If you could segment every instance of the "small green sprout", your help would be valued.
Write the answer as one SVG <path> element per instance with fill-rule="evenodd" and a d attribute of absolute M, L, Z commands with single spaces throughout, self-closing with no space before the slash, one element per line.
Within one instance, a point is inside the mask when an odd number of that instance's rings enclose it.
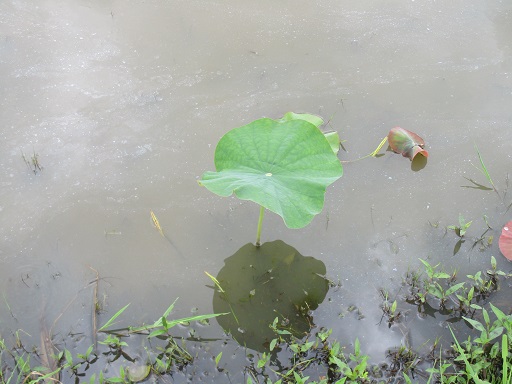
<path fill-rule="evenodd" d="M 451 225 L 447 226 L 447 229 L 454 230 L 457 235 L 458 236 L 462 238 L 465 234 L 468 229 L 471 225 L 473 221 L 465 222 L 465 220 L 461 213 L 459 216 L 459 224 L 458 226 L 454 225 Z"/>

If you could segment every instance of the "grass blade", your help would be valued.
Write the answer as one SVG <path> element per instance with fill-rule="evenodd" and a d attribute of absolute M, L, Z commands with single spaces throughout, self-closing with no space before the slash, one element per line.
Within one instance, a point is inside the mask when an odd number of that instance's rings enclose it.
<path fill-rule="evenodd" d="M 167 318 L 174 308 L 175 303 L 177 302 L 178 298 L 176 298 L 174 302 L 170 305 L 161 317 L 151 325 L 139 327 L 137 328 L 130 327 L 130 331 L 133 332 L 139 332 L 143 330 L 146 330 L 160 327 L 164 325 L 164 320 L 165 322 Z"/>
<path fill-rule="evenodd" d="M 476 144 L 474 144 L 479 160 L 481 167 L 480 171 L 485 175 L 487 179 L 490 183 L 495 192 L 499 195 L 499 194 L 496 188 L 488 171 L 483 161 L 483 159 L 479 150 Z"/>
<path fill-rule="evenodd" d="M 454 340 L 456 344 L 457 350 L 460 355 L 460 357 L 464 360 L 467 373 L 469 373 L 471 377 L 475 382 L 477 384 L 484 384 L 488 382 L 486 382 L 481 380 L 478 376 L 474 371 L 472 366 L 469 362 L 466 356 L 466 354 L 464 350 L 460 345 L 458 341 L 455 336 L 451 327 L 449 327 L 451 333 Z"/>
<path fill-rule="evenodd" d="M 174 320 L 167 320 L 167 330 L 179 324 L 186 324 L 193 321 L 199 321 L 213 318 L 215 317 L 230 314 L 228 313 L 220 313 L 216 314 L 212 314 L 192 316 Z M 162 318 L 161 318 L 154 323 L 155 324 L 145 326 L 137 327 L 129 327 L 129 333 L 138 333 L 160 327 L 163 325 Z"/>
<path fill-rule="evenodd" d="M 178 298 L 175 299 L 175 300 L 168 308 L 164 313 L 162 316 L 166 318 L 167 318 L 172 311 L 176 302 L 177 302 Z"/>
<path fill-rule="evenodd" d="M 207 272 L 205 270 L 205 273 L 215 284 L 219 290 L 219 291 L 223 293 L 225 292 L 222 288 L 218 280 L 213 276 Z"/>
<path fill-rule="evenodd" d="M 122 314 L 127 308 L 130 304 L 127 304 L 126 306 L 121 309 L 108 320 L 105 325 L 98 329 L 98 332 L 102 332 L 105 328 L 107 328 L 114 322 L 116 318 Z"/>
<path fill-rule="evenodd" d="M 502 382 L 505 383 L 510 382 L 508 376 L 508 368 L 509 362 L 507 361 L 508 353 L 509 353 L 508 348 L 508 339 L 507 334 L 503 334 L 505 335 L 502 335 L 502 359 L 503 363 L 502 374 Z"/>

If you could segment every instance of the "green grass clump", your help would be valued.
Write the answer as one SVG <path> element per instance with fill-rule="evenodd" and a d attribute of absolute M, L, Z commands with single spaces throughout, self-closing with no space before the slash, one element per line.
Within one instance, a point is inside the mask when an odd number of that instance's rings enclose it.
<path fill-rule="evenodd" d="M 496 318 L 492 323 L 489 314 L 485 308 L 481 308 L 483 322 L 467 317 L 463 317 L 474 329 L 480 333 L 478 337 L 471 338 L 471 335 L 463 342 L 459 341 L 450 327 L 450 329 L 454 342 L 453 347 L 453 357 L 446 359 L 438 358 L 433 367 L 427 370 L 431 374 L 429 382 L 465 384 L 495 384 L 512 383 L 512 339 L 512 315 L 507 315 L 490 302 L 489 307 Z"/>

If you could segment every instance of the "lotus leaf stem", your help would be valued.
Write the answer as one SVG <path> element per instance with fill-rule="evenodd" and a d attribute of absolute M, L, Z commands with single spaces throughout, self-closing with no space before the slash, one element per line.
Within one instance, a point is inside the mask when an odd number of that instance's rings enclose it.
<path fill-rule="evenodd" d="M 261 245 L 260 241 L 261 235 L 261 231 L 263 219 L 265 208 L 262 206 L 260 206 L 260 213 L 258 223 L 257 232 L 256 247 L 258 247 Z"/>

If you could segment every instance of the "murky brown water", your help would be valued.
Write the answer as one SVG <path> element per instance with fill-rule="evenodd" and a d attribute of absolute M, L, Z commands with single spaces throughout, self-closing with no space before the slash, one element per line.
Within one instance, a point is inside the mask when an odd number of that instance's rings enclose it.
<path fill-rule="evenodd" d="M 255 238 L 258 207 L 251 203 L 217 197 L 197 185 L 197 177 L 212 168 L 216 141 L 229 130 L 263 116 L 278 118 L 288 111 L 316 113 L 324 117 L 345 141 L 341 160 L 355 159 L 371 152 L 394 125 L 413 130 L 425 139 L 430 155 L 425 169 L 415 173 L 408 160 L 388 152 L 380 158 L 345 164 L 345 176 L 328 189 L 324 211 L 304 230 L 288 230 L 277 215 L 265 215 L 263 241 L 282 240 L 304 254 L 323 261 L 330 279 L 344 283 L 340 290 L 331 290 L 314 314 L 315 324 L 334 329 L 333 336 L 348 343 L 359 336 L 364 350 L 381 360 L 386 349 L 401 342 L 402 334 L 377 325 L 381 317 L 379 287 L 396 291 L 406 270 L 419 267 L 418 256 L 459 269 L 461 276 L 488 266 L 490 255 L 496 255 L 501 269 L 510 270 L 495 244 L 484 252 L 472 250 L 469 240 L 454 257 L 455 236 L 442 228 L 457 223 L 459 213 L 474 221 L 468 236 L 478 236 L 485 230 L 484 213 L 497 236 L 512 212 L 505 213 L 511 195 L 503 202 L 492 192 L 460 187 L 472 184 L 463 177 L 486 183 L 485 178 L 471 164 L 478 165 L 476 142 L 499 190 L 504 193 L 512 161 L 512 7 L 507 1 L 319 1 L 315 2 L 123 1 L 3 1 L 0 5 L 0 286 L 0 336 L 19 328 L 36 333 L 41 315 L 50 323 L 63 313 L 55 327 L 63 338 L 68 332 L 85 334 L 79 345 L 89 345 L 93 268 L 101 274 L 100 295 L 105 301 L 104 321 L 128 302 L 132 304 L 125 316 L 127 325 L 155 320 L 177 296 L 176 316 L 188 316 L 193 307 L 204 313 L 213 311 L 211 283 L 204 270 L 216 276 L 227 258 Z M 423 321 L 411 314 L 408 321 L 415 329 L 412 343 L 418 345 L 444 329 L 443 318 Z M 35 152 L 43 170 L 34 174 L 23 161 L 22 152 L 28 160 Z M 168 238 L 162 237 L 152 225 L 150 210 L 154 212 Z M 223 331 L 214 323 L 202 333 L 217 338 Z M 356 304 L 365 319 L 346 308 Z M 428 223 L 440 222 L 438 230 Z"/>

